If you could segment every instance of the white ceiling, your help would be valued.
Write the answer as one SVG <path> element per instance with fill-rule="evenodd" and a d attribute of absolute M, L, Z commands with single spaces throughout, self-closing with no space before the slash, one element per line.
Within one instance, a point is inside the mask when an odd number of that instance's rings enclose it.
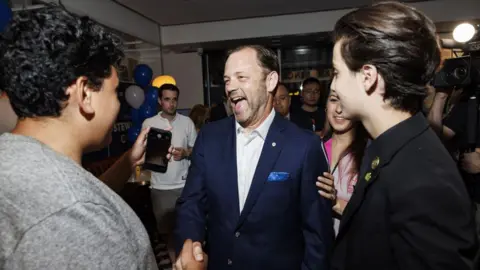
<path fill-rule="evenodd" d="M 311 12 L 351 8 L 370 4 L 379 0 L 114 0 L 132 10 L 137 12 L 155 21 L 162 26 L 226 20 L 280 15 Z M 405 0 L 402 2 L 421 2 L 413 0 Z"/>

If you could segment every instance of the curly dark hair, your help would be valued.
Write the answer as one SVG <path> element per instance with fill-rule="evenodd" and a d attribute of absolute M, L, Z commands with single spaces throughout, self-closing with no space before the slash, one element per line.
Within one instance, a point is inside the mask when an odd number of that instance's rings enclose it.
<path fill-rule="evenodd" d="M 440 62 L 440 48 L 437 40 L 435 24 L 421 12 L 407 5 L 396 2 L 381 2 L 368 7 L 361 8 L 345 15 L 336 23 L 333 34 L 336 42 L 341 41 L 341 54 L 350 70 L 359 71 L 363 65 L 368 64 L 374 65 L 385 80 L 386 87 L 384 98 L 390 101 L 394 108 L 413 113 L 419 112 L 422 107 L 423 100 L 427 93 L 426 85 L 432 78 Z"/>
<path fill-rule="evenodd" d="M 65 90 L 74 83 L 79 76 L 85 76 L 88 80 L 88 85 L 99 92 L 104 79 L 110 77 L 112 73 L 112 67 L 118 66 L 124 55 L 121 45 L 122 41 L 114 34 L 110 32 L 87 17 L 79 17 L 68 12 L 60 6 L 50 5 L 42 9 L 31 11 L 20 11 L 15 14 L 6 30 L 0 36 L 0 52 L 3 56 L 0 60 L 0 88 L 6 91 L 14 110 L 20 118 L 45 117 L 59 117 L 69 98 Z"/>

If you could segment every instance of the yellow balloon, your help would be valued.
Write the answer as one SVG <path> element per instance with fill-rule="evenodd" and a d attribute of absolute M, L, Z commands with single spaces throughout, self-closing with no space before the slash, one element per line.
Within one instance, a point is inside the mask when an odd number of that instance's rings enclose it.
<path fill-rule="evenodd" d="M 175 80 L 172 76 L 166 75 L 162 75 L 155 78 L 152 83 L 152 86 L 159 88 L 163 85 L 166 84 L 171 84 L 176 85 L 176 81 Z"/>

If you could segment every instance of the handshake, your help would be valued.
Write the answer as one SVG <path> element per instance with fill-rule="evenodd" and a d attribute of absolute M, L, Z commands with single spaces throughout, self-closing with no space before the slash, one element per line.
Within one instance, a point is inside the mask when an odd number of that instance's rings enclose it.
<path fill-rule="evenodd" d="M 197 242 L 193 242 L 188 238 L 184 243 L 182 250 L 174 266 L 176 270 L 205 270 L 207 267 L 207 262 L 208 258 L 206 254 L 203 252 L 202 248 L 201 243 Z"/>

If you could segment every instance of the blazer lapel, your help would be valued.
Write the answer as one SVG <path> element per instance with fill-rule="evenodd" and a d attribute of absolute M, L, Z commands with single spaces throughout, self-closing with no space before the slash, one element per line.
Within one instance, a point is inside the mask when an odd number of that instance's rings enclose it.
<path fill-rule="evenodd" d="M 235 223 L 240 215 L 239 210 L 238 182 L 236 151 L 236 142 L 235 119 L 233 118 L 231 119 L 232 125 L 229 129 L 223 155 L 223 159 L 226 165 L 225 170 L 224 179 L 228 182 L 227 185 L 228 188 L 225 188 L 225 196 L 226 200 L 230 205 L 229 209 L 232 209 L 232 212 L 235 217 Z"/>
<path fill-rule="evenodd" d="M 241 226 L 252 209 L 256 202 L 270 173 L 272 170 L 282 150 L 285 139 L 284 135 L 282 133 L 285 127 L 284 123 L 288 123 L 287 120 L 283 119 L 280 115 L 276 114 L 275 118 L 269 130 L 263 146 L 261 155 L 256 168 L 250 189 L 243 209 L 240 216 L 237 228 Z"/>

